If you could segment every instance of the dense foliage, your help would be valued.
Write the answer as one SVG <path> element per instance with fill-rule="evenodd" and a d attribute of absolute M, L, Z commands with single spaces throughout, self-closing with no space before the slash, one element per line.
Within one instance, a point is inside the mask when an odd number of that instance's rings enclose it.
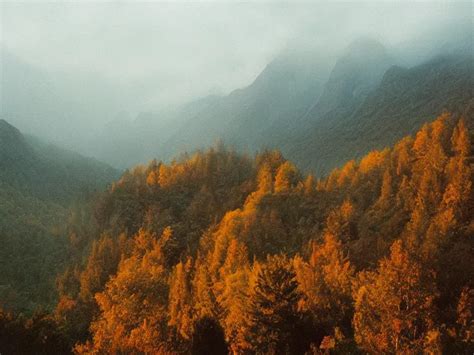
<path fill-rule="evenodd" d="M 90 215 L 86 211 L 70 225 L 70 266 L 58 279 L 59 301 L 51 318 L 61 336 L 56 339 L 57 353 L 64 351 L 64 340 L 75 353 L 192 353 L 196 354 L 247 353 L 317 354 L 322 353 L 472 353 L 474 346 L 472 309 L 474 305 L 473 221 L 474 199 L 472 152 L 469 129 L 473 115 L 468 111 L 463 119 L 446 113 L 424 127 L 413 137 L 406 137 L 390 149 L 372 152 L 359 161 L 351 161 L 321 180 L 303 174 L 277 151 L 265 151 L 252 159 L 219 146 L 181 158 L 168 164 L 155 161 L 127 172 L 102 195 Z M 12 333 L 26 328 L 9 316 L 2 316 L 0 326 Z"/>

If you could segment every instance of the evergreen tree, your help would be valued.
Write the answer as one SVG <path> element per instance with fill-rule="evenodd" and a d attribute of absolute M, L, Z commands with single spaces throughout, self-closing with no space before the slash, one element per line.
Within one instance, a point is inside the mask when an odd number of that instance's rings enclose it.
<path fill-rule="evenodd" d="M 298 338 L 297 333 L 298 327 L 301 321 L 297 310 L 300 297 L 294 269 L 290 260 L 285 256 L 276 255 L 267 257 L 266 263 L 262 265 L 258 273 L 257 279 L 249 311 L 252 323 L 251 332 L 252 342 L 255 352 L 260 353 L 285 353 L 290 354 L 294 352 L 298 349 Z"/>

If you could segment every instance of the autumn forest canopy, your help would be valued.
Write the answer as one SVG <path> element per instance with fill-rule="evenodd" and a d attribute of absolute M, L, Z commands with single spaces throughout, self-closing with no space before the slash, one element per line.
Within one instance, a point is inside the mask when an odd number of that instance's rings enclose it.
<path fill-rule="evenodd" d="M 471 118 L 444 113 L 431 123 L 427 123 L 413 136 L 407 136 L 391 148 L 371 152 L 358 161 L 350 161 L 321 180 L 302 173 L 277 151 L 264 151 L 253 157 L 240 154 L 221 145 L 177 159 L 169 164 L 156 161 L 131 169 L 79 211 L 72 212 L 64 271 L 57 278 L 58 301 L 51 312 L 35 313 L 30 320 L 5 311 L 1 314 L 0 345 L 8 352 L 66 352 L 73 348 L 76 353 L 191 353 L 199 354 L 238 353 L 316 353 L 329 351 L 339 353 L 442 353 L 467 353 L 472 347 L 473 268 L 472 264 L 473 208 Z"/>
<path fill-rule="evenodd" d="M 26 8 L 25 4 L 1 3 L 0 84 L 0 354 L 179 354 L 202 355 L 239 354 L 325 355 L 330 354 L 474 354 L 474 54 L 472 36 L 472 4 L 443 3 L 423 4 L 286 4 L 197 4 L 108 3 L 54 3 Z"/>

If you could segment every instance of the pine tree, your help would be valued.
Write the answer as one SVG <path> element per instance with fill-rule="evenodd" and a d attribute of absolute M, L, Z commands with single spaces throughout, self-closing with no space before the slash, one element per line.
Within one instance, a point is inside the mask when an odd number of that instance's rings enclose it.
<path fill-rule="evenodd" d="M 262 265 L 257 277 L 254 293 L 251 300 L 250 313 L 252 323 L 251 332 L 252 342 L 254 349 L 257 353 L 293 353 L 297 347 L 297 334 L 295 334 L 300 321 L 297 309 L 300 296 L 297 288 L 298 286 L 294 269 L 289 259 L 285 256 L 267 256 L 266 263 Z"/>

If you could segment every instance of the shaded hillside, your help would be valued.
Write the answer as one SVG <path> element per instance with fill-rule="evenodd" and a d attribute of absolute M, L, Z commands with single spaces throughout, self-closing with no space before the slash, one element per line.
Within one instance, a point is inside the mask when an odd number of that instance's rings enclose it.
<path fill-rule="evenodd" d="M 62 149 L 50 144 L 45 143 L 35 137 L 25 136 L 19 131 L 4 120 L 0 119 L 0 180 L 14 188 L 31 195 L 65 205 L 88 190 L 101 189 L 116 177 L 118 172 L 114 169 L 93 159 L 86 158 L 74 152 Z"/>
<path fill-rule="evenodd" d="M 56 270 L 65 260 L 64 247 L 67 242 L 64 235 L 65 222 L 69 217 L 68 208 L 78 200 L 86 200 L 88 196 L 103 189 L 107 184 L 118 176 L 118 172 L 106 165 L 96 161 L 42 142 L 32 137 L 27 137 L 4 120 L 0 120 L 0 238 L 2 245 L 0 249 L 0 305 L 8 307 L 17 307 L 31 310 L 39 303 L 45 305 L 54 300 L 54 294 L 51 290 Z"/>
<path fill-rule="evenodd" d="M 445 109 L 455 112 L 464 109 L 473 97 L 472 89 L 474 85 L 473 74 L 474 70 L 471 56 L 443 56 L 409 69 L 394 66 L 388 70 L 380 83 L 361 103 L 359 107 L 354 107 L 343 114 L 331 112 L 318 118 L 297 138 L 285 145 L 283 150 L 302 167 L 314 170 L 319 174 L 324 174 L 345 161 L 362 156 L 371 149 L 384 147 L 392 144 L 405 135 L 415 132 L 427 120 L 435 114 Z"/>

